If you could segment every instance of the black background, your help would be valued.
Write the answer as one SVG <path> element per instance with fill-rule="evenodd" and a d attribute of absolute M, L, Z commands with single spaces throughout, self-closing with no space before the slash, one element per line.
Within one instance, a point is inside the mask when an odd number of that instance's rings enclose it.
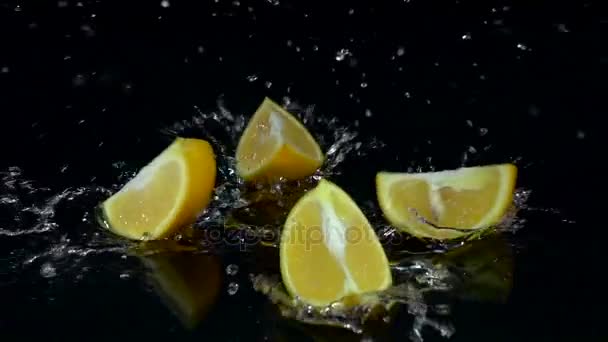
<path fill-rule="evenodd" d="M 116 183 L 111 164 L 124 159 L 140 167 L 170 141 L 159 132 L 163 127 L 194 115 L 194 104 L 205 110 L 216 110 L 218 97 L 235 113 L 251 113 L 265 95 L 279 100 L 285 96 L 302 104 L 314 104 L 317 115 L 337 116 L 344 122 L 359 121 L 360 136 L 380 138 L 387 146 L 362 160 L 349 159 L 340 168 L 347 171 L 335 181 L 350 188 L 356 200 L 374 198 L 372 175 L 380 169 L 402 170 L 411 165 L 428 165 L 427 157 L 437 169 L 458 167 L 468 145 L 492 148 L 476 154 L 470 164 L 516 161 L 520 167 L 519 186 L 532 190 L 531 206 L 559 209 L 559 217 L 543 213 L 530 214 L 529 224 L 512 238 L 519 247 L 516 257 L 515 284 L 509 304 L 498 307 L 471 305 L 456 311 L 457 341 L 593 340 L 601 335 L 602 292 L 596 288 L 604 269 L 594 269 L 603 228 L 601 214 L 601 193 L 605 143 L 602 120 L 607 110 L 600 98 L 606 60 L 605 20 L 597 4 L 590 1 L 379 1 L 375 2 L 245 1 L 171 1 L 167 9 L 157 1 L 66 1 L 0 1 L 0 168 L 19 165 L 29 177 L 56 189 L 87 184 L 93 176 L 102 184 Z M 238 297 L 225 297 L 198 333 L 187 334 L 162 307 L 134 284 L 98 272 L 76 285 L 60 279 L 49 285 L 39 285 L 36 273 L 20 275 L 19 281 L 2 289 L 5 300 L 0 306 L 0 337 L 4 342 L 46 333 L 46 338 L 184 339 L 263 340 L 273 325 L 266 300 L 249 289 L 244 277 Z M 406 316 L 392 328 L 392 336 L 409 329 Z M 340 49 L 348 49 L 351 55 L 340 61 L 335 58 Z M 488 133 L 480 137 L 480 128 L 486 128 Z"/>

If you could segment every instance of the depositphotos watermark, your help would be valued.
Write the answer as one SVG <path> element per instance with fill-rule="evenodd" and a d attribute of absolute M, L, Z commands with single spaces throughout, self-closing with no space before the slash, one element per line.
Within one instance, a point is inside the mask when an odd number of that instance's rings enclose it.
<path fill-rule="evenodd" d="M 359 244 L 368 244 L 378 240 L 384 245 L 397 245 L 402 243 L 403 239 L 402 234 L 393 234 L 393 230 L 380 229 L 380 233 L 366 227 L 354 226 L 338 227 L 309 226 L 297 224 L 291 226 L 288 234 L 283 235 L 282 227 L 274 225 L 246 225 L 232 226 L 221 229 L 209 227 L 204 228 L 203 243 L 215 245 L 238 246 L 240 250 L 246 250 L 258 245 L 273 245 L 277 246 L 281 243 L 281 239 L 288 239 L 288 243 L 292 245 L 298 245 L 307 251 L 323 246 L 355 246 Z"/>

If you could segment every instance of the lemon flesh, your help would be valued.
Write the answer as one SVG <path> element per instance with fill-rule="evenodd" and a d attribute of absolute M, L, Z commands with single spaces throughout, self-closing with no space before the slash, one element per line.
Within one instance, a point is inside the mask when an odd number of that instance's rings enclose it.
<path fill-rule="evenodd" d="M 280 177 L 291 180 L 299 179 L 312 174 L 322 165 L 324 157 L 318 144 L 309 132 L 295 117 L 280 106 L 266 97 L 249 122 L 240 139 L 236 151 L 237 171 L 241 177 L 247 181 L 254 181 L 275 180 Z"/>
<path fill-rule="evenodd" d="M 214 153 L 209 143 L 204 140 L 177 138 L 173 143 L 144 168 L 118 192 L 106 200 L 102 205 L 103 212 L 110 229 L 117 234 L 130 239 L 155 239 L 162 238 L 174 232 L 181 227 L 194 222 L 198 214 L 207 206 L 210 201 L 215 182 L 216 172 L 216 165 Z"/>
<path fill-rule="evenodd" d="M 317 187 L 311 190 L 298 201 L 289 214 L 282 233 L 280 247 L 280 259 L 282 279 L 289 293 L 311 305 L 324 306 L 345 298 L 354 298 L 364 293 L 383 290 L 390 286 L 392 281 L 388 260 L 374 231 L 364 215 L 349 195 L 336 185 L 326 180 L 321 180 Z"/>
<path fill-rule="evenodd" d="M 517 173 L 516 166 L 509 164 L 469 167 L 446 171 L 423 173 L 401 173 L 381 172 L 376 175 L 376 185 L 378 200 L 384 215 L 391 224 L 414 236 L 441 239 L 450 239 L 464 236 L 471 230 L 489 227 L 500 222 L 512 202 Z"/>

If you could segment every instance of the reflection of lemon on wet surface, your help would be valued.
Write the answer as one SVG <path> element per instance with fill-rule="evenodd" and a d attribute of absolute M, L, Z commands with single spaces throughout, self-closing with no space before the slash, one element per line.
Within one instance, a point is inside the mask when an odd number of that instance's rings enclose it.
<path fill-rule="evenodd" d="M 323 162 L 324 157 L 319 146 L 307 129 L 291 114 L 270 99 L 266 98 L 259 107 L 249 122 L 241 137 L 236 151 L 237 171 L 246 181 L 253 181 L 283 178 L 290 180 L 302 178 L 312 174 L 320 167 Z"/>
<path fill-rule="evenodd" d="M 187 328 L 194 328 L 207 314 L 215 302 L 221 290 L 222 276 L 220 263 L 216 256 L 204 254 L 182 253 L 171 252 L 142 257 L 143 262 L 150 270 L 152 281 L 161 296 L 180 319 Z"/>
<path fill-rule="evenodd" d="M 347 193 L 329 181 L 321 180 L 318 186 L 311 190 L 298 201 L 291 211 L 285 223 L 281 238 L 280 251 L 280 260 L 283 283 L 291 295 L 315 306 L 323 306 L 345 298 L 355 298 L 359 295 L 388 288 L 392 282 L 388 261 L 383 249 L 374 231 L 364 215 Z"/>
<path fill-rule="evenodd" d="M 376 185 L 379 204 L 386 218 L 395 226 L 415 236 L 442 239 L 461 237 L 471 230 L 493 226 L 501 221 L 512 202 L 517 172 L 516 166 L 509 164 L 462 168 L 454 170 L 424 173 L 401 173 L 381 172 L 377 174 Z M 437 229 L 437 227 L 448 227 L 466 231 L 444 229 Z"/>
<path fill-rule="evenodd" d="M 173 143 L 144 168 L 118 192 L 105 201 L 102 206 L 105 218 L 111 230 L 122 236 L 133 239 L 147 238 L 152 239 L 162 238 L 174 232 L 181 227 L 194 221 L 198 213 L 204 209 L 210 201 L 215 181 L 216 171 L 215 157 L 212 148 L 205 140 L 177 138 Z"/>

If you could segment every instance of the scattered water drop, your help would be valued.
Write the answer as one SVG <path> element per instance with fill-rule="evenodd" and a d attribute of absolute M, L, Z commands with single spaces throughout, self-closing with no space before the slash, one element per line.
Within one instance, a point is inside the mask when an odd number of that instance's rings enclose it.
<path fill-rule="evenodd" d="M 268 87 L 268 89 L 272 87 L 272 82 L 270 81 L 266 81 L 264 84 L 267 89 Z"/>
<path fill-rule="evenodd" d="M 411 93 L 407 91 L 404 93 L 404 96 L 409 99 L 411 98 Z"/>
<path fill-rule="evenodd" d="M 582 130 L 578 130 L 576 135 L 577 139 L 581 139 L 580 140 L 584 139 L 586 135 L 584 131 Z"/>
<path fill-rule="evenodd" d="M 529 47 L 521 43 L 519 43 L 515 46 L 519 49 L 523 51 L 529 51 L 530 49 Z"/>
<path fill-rule="evenodd" d="M 162 6 L 160 7 L 166 8 L 170 7 L 171 4 L 170 3 L 168 0 L 162 0 L 160 4 Z"/>
<path fill-rule="evenodd" d="M 73 86 L 78 87 L 83 86 L 85 85 L 87 80 L 85 75 L 81 74 L 78 74 L 73 77 L 72 82 Z"/>
<path fill-rule="evenodd" d="M 56 271 L 55 267 L 51 264 L 47 262 L 46 262 L 42 264 L 40 270 L 40 275 L 45 278 L 50 278 L 56 276 Z"/>
<path fill-rule="evenodd" d="M 86 24 L 84 24 L 80 26 L 80 30 L 88 37 L 93 37 L 95 34 L 95 32 L 91 26 Z"/>
<path fill-rule="evenodd" d="M 130 278 L 130 274 L 128 273 L 121 273 L 119 276 L 119 278 L 125 280 L 123 279 L 128 279 Z"/>
<path fill-rule="evenodd" d="M 237 274 L 239 269 L 238 265 L 235 264 L 231 264 L 226 267 L 226 274 L 230 276 L 233 276 Z"/>
<path fill-rule="evenodd" d="M 481 128 L 479 128 L 479 134 L 480 136 L 484 136 L 488 133 L 488 129 L 483 127 Z"/>
<path fill-rule="evenodd" d="M 265 1 L 274 6 L 276 6 L 280 5 L 280 0 L 267 0 Z"/>
<path fill-rule="evenodd" d="M 560 24 L 556 25 L 556 28 L 558 32 L 566 33 L 570 32 L 570 31 L 565 24 Z"/>
<path fill-rule="evenodd" d="M 371 118 L 373 114 L 372 113 L 370 109 L 366 109 L 365 112 L 365 116 L 369 118 L 370 116 Z"/>
<path fill-rule="evenodd" d="M 471 34 L 469 33 L 467 33 L 461 36 L 462 41 L 463 40 L 471 40 L 472 38 Z"/>
<path fill-rule="evenodd" d="M 335 60 L 338 61 L 342 61 L 347 57 L 352 56 L 351 52 L 347 49 L 343 49 L 345 48 L 341 49 L 336 53 Z"/>
<path fill-rule="evenodd" d="M 60 1 L 58 1 L 57 6 L 60 8 L 64 8 L 68 6 L 68 1 L 62 0 Z"/>
<path fill-rule="evenodd" d="M 472 127 L 473 127 L 473 122 L 470 120 L 466 120 L 466 122 L 467 126 Z"/>
<path fill-rule="evenodd" d="M 228 288 L 227 291 L 230 296 L 234 295 L 238 292 L 239 288 L 239 284 L 235 282 L 232 282 L 228 284 Z"/>
<path fill-rule="evenodd" d="M 348 14 L 351 15 L 353 15 L 355 11 L 354 10 L 353 8 L 352 8 L 348 10 Z"/>
<path fill-rule="evenodd" d="M 258 76 L 254 74 L 250 75 L 245 78 L 250 82 L 255 82 L 258 78 Z"/>
<path fill-rule="evenodd" d="M 403 47 L 398 47 L 396 54 L 396 55 L 400 57 L 404 55 L 405 53 L 405 48 Z"/>
<path fill-rule="evenodd" d="M 10 70 L 8 66 L 2 66 L 4 67 L 0 68 L 0 73 L 1 73 L 5 74 L 9 72 Z"/>
<path fill-rule="evenodd" d="M 361 88 L 365 88 L 369 85 L 365 82 L 363 82 L 360 84 Z"/>

